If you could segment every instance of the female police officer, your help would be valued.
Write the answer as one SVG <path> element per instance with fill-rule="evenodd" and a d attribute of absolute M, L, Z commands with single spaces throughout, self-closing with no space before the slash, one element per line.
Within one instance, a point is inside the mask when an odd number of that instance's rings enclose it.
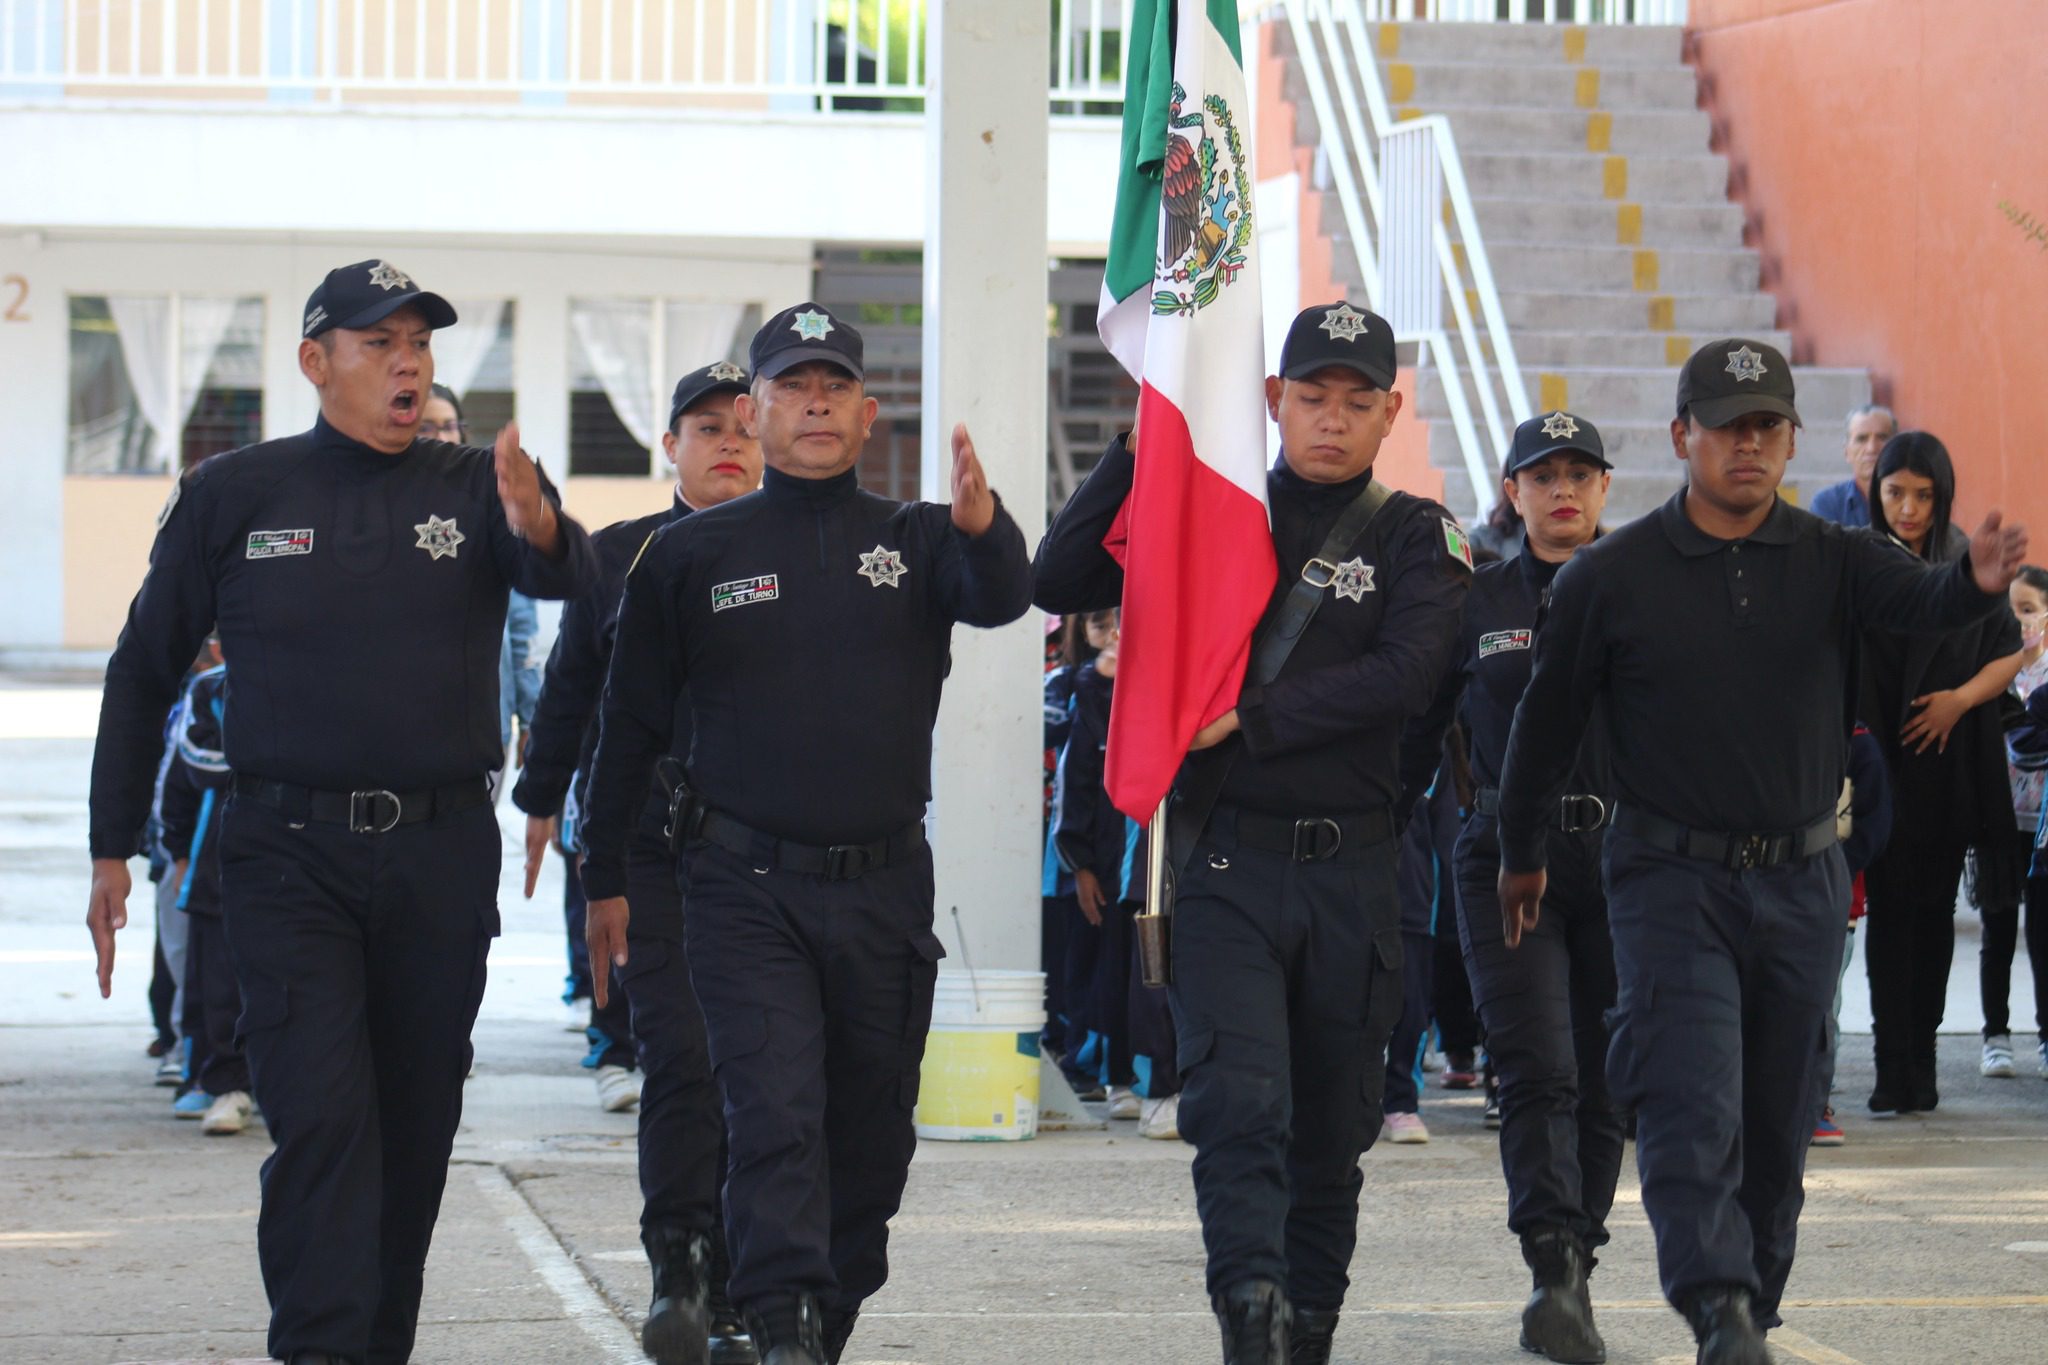
<path fill-rule="evenodd" d="M 1608 1241 L 1604 1220 L 1613 1200 L 1624 1142 L 1624 1124 L 1605 1085 L 1605 1011 L 1613 1005 L 1616 983 L 1598 860 L 1611 790 L 1605 730 L 1596 723 L 1582 748 L 1566 795 L 1549 823 L 1549 912 L 1512 952 L 1504 941 L 1495 888 L 1501 858 L 1496 824 L 1499 779 L 1515 709 L 1529 680 L 1535 634 L 1558 570 L 1597 535 L 1611 476 L 1599 432 L 1585 418 L 1561 411 L 1531 418 L 1516 429 L 1502 487 L 1526 531 L 1519 555 L 1478 569 L 1466 607 L 1460 657 L 1445 690 L 1462 690 L 1476 795 L 1454 852 L 1460 938 L 1501 1091 L 1500 1155 L 1509 1188 L 1509 1223 L 1534 1274 L 1535 1289 L 1524 1312 L 1521 1345 L 1557 1361 L 1599 1362 L 1606 1354 L 1593 1324 L 1585 1279 L 1592 1250 Z"/>
<path fill-rule="evenodd" d="M 382 260 L 334 269 L 308 299 L 297 358 L 319 393 L 320 415 L 311 432 L 215 456 L 182 482 L 163 514 L 149 569 L 107 670 L 91 790 L 91 927 L 104 994 L 160 744 L 161 720 L 199 643 L 215 623 L 235 668 L 223 724 L 226 758 L 237 776 L 220 843 L 225 932 L 245 1003 L 240 1023 L 257 1098 L 277 1147 L 265 1164 L 257 1244 L 271 1309 L 270 1354 L 287 1361 L 403 1363 L 413 1346 L 424 1264 L 455 1134 L 489 943 L 497 931 L 499 838 L 485 776 L 502 763 L 496 678 L 509 588 L 556 599 L 584 590 L 595 573 L 589 544 L 507 426 L 494 453 L 417 436 L 433 375 L 430 332 L 455 322 L 454 309 Z"/>

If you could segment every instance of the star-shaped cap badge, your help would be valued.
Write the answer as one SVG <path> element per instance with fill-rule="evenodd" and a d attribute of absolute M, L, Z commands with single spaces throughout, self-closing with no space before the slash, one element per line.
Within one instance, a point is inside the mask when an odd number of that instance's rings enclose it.
<path fill-rule="evenodd" d="M 1734 376 L 1738 382 L 1760 382 L 1766 371 L 1762 356 L 1749 346 L 1745 345 L 1728 353 L 1726 371 Z"/>
<path fill-rule="evenodd" d="M 871 552 L 859 554 L 860 566 L 857 572 L 876 587 L 898 587 L 907 570 L 898 551 L 878 545 Z"/>
<path fill-rule="evenodd" d="M 369 270 L 369 279 L 371 284 L 386 290 L 404 289 L 412 287 L 412 279 L 389 262 L 379 260 Z"/>
<path fill-rule="evenodd" d="M 413 525 L 419 537 L 415 547 L 429 551 L 432 559 L 437 560 L 444 557 L 453 558 L 457 557 L 459 546 L 467 537 L 457 529 L 457 521 L 453 518 L 443 518 L 430 514 L 427 522 Z"/>
<path fill-rule="evenodd" d="M 1362 602 L 1366 593 L 1375 590 L 1374 579 L 1374 566 L 1365 565 L 1362 558 L 1355 557 L 1338 565 L 1332 580 L 1332 585 L 1338 598 Z"/>
<path fill-rule="evenodd" d="M 1557 439 L 1567 439 L 1578 435 L 1579 424 L 1567 413 L 1558 410 L 1545 418 L 1542 427 L 1542 433 L 1546 438 Z"/>
<path fill-rule="evenodd" d="M 796 331 L 800 338 L 807 340 L 824 340 L 834 329 L 834 323 L 827 314 L 814 310 L 807 310 L 795 315 L 792 325 L 792 330 Z"/>
<path fill-rule="evenodd" d="M 1366 316 L 1346 303 L 1341 302 L 1327 310 L 1319 327 L 1333 340 L 1351 343 L 1367 331 Z"/>
<path fill-rule="evenodd" d="M 746 380 L 746 373 L 742 368 L 730 362 L 720 362 L 710 368 L 707 375 L 708 379 L 715 382 L 737 382 Z"/>

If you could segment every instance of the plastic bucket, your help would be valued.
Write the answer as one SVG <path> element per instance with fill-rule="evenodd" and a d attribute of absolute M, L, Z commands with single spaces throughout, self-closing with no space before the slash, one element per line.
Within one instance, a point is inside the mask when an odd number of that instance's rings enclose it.
<path fill-rule="evenodd" d="M 1044 975 L 1040 971 L 939 972 L 932 1021 L 921 1070 L 920 1097 L 913 1116 L 918 1137 L 954 1141 L 1021 1141 L 1034 1137 L 1038 1123 L 1040 1056 L 1039 1036 L 1044 1024 Z"/>

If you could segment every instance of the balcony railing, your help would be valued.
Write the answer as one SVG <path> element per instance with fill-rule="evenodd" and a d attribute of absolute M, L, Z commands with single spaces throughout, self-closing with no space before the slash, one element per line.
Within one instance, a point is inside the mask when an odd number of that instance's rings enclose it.
<path fill-rule="evenodd" d="M 0 0 L 0 99 L 187 97 L 311 103 L 520 103 L 832 110 L 918 110 L 926 93 L 925 0 Z M 1114 115 L 1122 95 L 1123 0 L 1053 0 L 1053 41 L 1048 60 L 1055 111 Z"/>

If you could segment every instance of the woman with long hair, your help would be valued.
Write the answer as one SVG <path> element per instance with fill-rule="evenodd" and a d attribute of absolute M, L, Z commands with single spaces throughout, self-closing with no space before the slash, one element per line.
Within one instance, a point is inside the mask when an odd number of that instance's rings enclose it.
<path fill-rule="evenodd" d="M 2020 632 L 2010 612 L 2000 612 L 1964 629 L 1936 635 L 1869 630 L 1863 636 L 1860 712 L 1886 755 L 1894 794 L 1892 840 L 1865 872 L 1868 909 L 1866 951 L 1875 1033 L 1876 1081 L 1868 1106 L 1876 1118 L 1936 1108 L 1936 1033 L 1942 1020 L 1953 953 L 1957 889 L 1968 848 L 2008 840 L 2015 823 L 1998 702 L 2022 665 Z M 1871 533 L 1887 539 L 1902 552 L 1934 563 L 1961 557 L 1967 541 L 1952 525 L 1956 475 L 1948 451 L 1935 436 L 1918 431 L 1897 434 L 1882 449 L 1874 476 Z"/>

